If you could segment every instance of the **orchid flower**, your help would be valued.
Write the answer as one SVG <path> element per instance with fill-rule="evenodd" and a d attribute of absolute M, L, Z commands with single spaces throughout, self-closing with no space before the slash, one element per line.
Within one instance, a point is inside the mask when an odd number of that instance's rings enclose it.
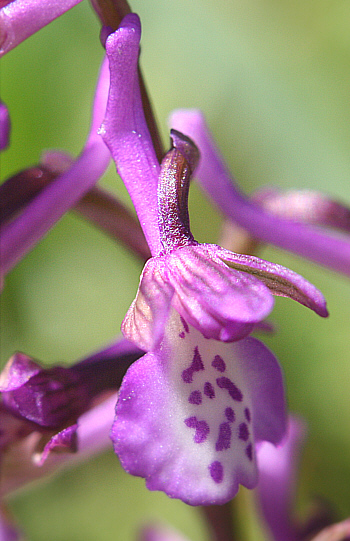
<path fill-rule="evenodd" d="M 305 424 L 296 418 L 290 416 L 287 432 L 284 439 L 277 448 L 266 442 L 262 442 L 259 447 L 258 454 L 258 462 L 260 475 L 259 484 L 257 490 L 258 499 L 263 516 L 276 541 L 300 541 L 299 533 L 292 515 L 292 511 L 295 495 L 295 488 L 300 450 L 305 439 L 306 429 Z"/>
<path fill-rule="evenodd" d="M 175 531 L 169 528 L 162 525 L 156 524 L 151 524 L 142 528 L 142 529 L 138 538 L 138 541 L 190 541 L 182 535 Z"/>
<path fill-rule="evenodd" d="M 106 39 L 106 50 L 110 65 L 111 84 L 105 119 L 100 131 L 115 160 L 117 168 L 131 196 L 153 256 L 144 267 L 137 296 L 122 324 L 123 336 L 149 352 L 128 370 L 122 384 L 116 410 L 116 418 L 111 435 L 117 453 L 124 468 L 130 473 L 144 477 L 149 489 L 163 491 L 192 505 L 224 503 L 237 493 L 239 482 L 252 489 L 257 483 L 255 440 L 267 440 L 277 444 L 285 432 L 285 411 L 282 375 L 277 360 L 261 342 L 247 336 L 256 324 L 266 317 L 273 307 L 273 294 L 288 296 L 315 310 L 321 316 L 327 315 L 324 299 L 316 288 L 290 270 L 254 257 L 235 254 L 214 245 L 198 244 L 190 231 L 187 201 L 190 178 L 200 157 L 193 142 L 178 132 L 172 132 L 173 145 L 159 167 L 144 118 L 138 85 L 137 65 L 141 29 L 138 17 L 133 13 L 125 17 L 119 29 Z"/>
<path fill-rule="evenodd" d="M 75 452 L 81 448 L 79 437 L 80 420 L 85 413 L 91 410 L 94 403 L 101 400 L 107 392 L 114 394 L 120 385 L 123 376 L 128 366 L 143 354 L 133 345 L 122 339 L 69 367 L 55 366 L 51 368 L 45 368 L 23 353 L 16 353 L 7 363 L 0 375 L 0 389 L 1 393 L 0 416 L 2 430 L 0 436 L 0 465 L 2 462 L 2 491 L 18 481 L 18 463 L 14 482 L 8 471 L 7 463 L 11 462 L 11 457 L 18 446 L 23 444 L 38 467 L 43 465 L 54 451 Z M 29 482 L 31 476 L 22 475 L 21 483 Z M 100 415 L 99 426 L 105 426 L 106 419 Z"/>
<path fill-rule="evenodd" d="M 307 223 L 301 223 L 295 220 L 295 215 L 289 219 L 277 213 L 269 211 L 254 201 L 249 199 L 240 192 L 234 179 L 231 175 L 212 139 L 205 121 L 204 115 L 199 110 L 193 109 L 175 110 L 171 115 L 169 121 L 170 126 L 191 138 L 199 148 L 201 157 L 196 173 L 196 177 L 206 192 L 222 212 L 234 222 L 245 228 L 256 239 L 281 247 L 339 272 L 350 275 L 350 242 L 348 238 L 330 231 L 325 231 Z M 319 217 L 316 221 L 327 226 L 330 222 L 324 221 Z M 329 202 L 330 206 L 334 208 L 334 202 Z M 340 228 L 348 231 L 347 226 Z M 343 209 L 340 214 L 345 214 Z M 334 226 L 334 220 L 331 225 Z"/>
<path fill-rule="evenodd" d="M 2 503 L 0 506 L 0 539 L 3 541 L 24 541 L 24 538 L 21 533 L 16 527 L 13 523 L 13 521 L 9 519 L 7 510 Z"/>
<path fill-rule="evenodd" d="M 290 415 L 287 432 L 281 443 L 276 447 L 267 442 L 260 442 L 257 455 L 260 476 L 258 486 L 256 490 L 258 507 L 272 537 L 274 541 L 346 541 L 350 534 L 350 520 L 328 526 L 334 520 L 327 508 L 319 510 L 316 508 L 313 514 L 309 517 L 303 526 L 294 515 L 297 478 L 301 451 L 306 438 L 306 424 L 298 418 Z"/>

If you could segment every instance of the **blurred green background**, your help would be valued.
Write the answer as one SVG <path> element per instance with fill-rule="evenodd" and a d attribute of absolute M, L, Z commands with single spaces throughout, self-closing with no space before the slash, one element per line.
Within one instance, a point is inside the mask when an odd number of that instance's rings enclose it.
<path fill-rule="evenodd" d="M 143 22 L 142 67 L 165 142 L 168 138 L 166 120 L 172 108 L 195 107 L 203 109 L 219 146 L 241 187 L 248 193 L 266 184 L 322 190 L 350 203 L 350 4 L 348 0 L 152 0 L 135 0 L 130 3 Z M 73 214 L 68 214 L 8 276 L 1 303 L 1 363 L 5 363 L 14 350 L 20 350 L 47 363 L 69 363 L 111 341 L 119 331 L 121 321 L 135 293 L 141 265 L 132 255 Z M 302 306 L 285 299 L 278 299 L 272 316 L 279 333 L 263 339 L 277 354 L 284 368 L 290 408 L 308 422 L 309 436 L 302 463 L 298 497 L 298 511 L 304 516 L 311 497 L 318 494 L 330 501 L 341 519 L 350 514 L 350 345 L 349 340 L 350 280 L 269 246 L 261 256 L 288 266 L 306 277 L 322 290 L 328 301 L 330 319 L 322 320 Z M 43 149 L 59 148 L 78 155 L 88 130 L 91 101 L 103 51 L 98 39 L 99 24 L 87 1 L 82 3 L 15 49 L 2 60 L 2 99 L 9 105 L 12 121 L 12 144 L 2 157 L 2 178 L 37 162 Z M 198 511 L 158 493 L 149 493 L 140 479 L 131 478 L 123 472 L 112 452 L 13 497 L 10 507 L 31 541 L 133 541 L 140 523 L 161 517 L 195 541 L 207 539 Z M 221 218 L 193 185 L 190 197 L 191 221 L 196 239 L 208 242 L 218 241 Z M 129 204 L 127 194 L 112 166 L 102 182 Z M 258 540 L 260 535 L 251 529 L 247 514 L 242 514 L 242 528 L 248 528 L 247 539 Z M 238 498 L 239 508 L 250 507 L 246 490 Z"/>

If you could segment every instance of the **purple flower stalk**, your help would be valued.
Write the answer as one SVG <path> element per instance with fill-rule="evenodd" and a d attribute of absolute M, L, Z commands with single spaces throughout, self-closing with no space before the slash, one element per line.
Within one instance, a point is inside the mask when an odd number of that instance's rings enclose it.
<path fill-rule="evenodd" d="M 346 238 L 305 223 L 298 223 L 293 219 L 288 220 L 266 210 L 262 206 L 247 198 L 240 192 L 234 179 L 230 174 L 211 137 L 203 115 L 199 110 L 184 110 L 173 111 L 169 121 L 171 127 L 191 137 L 200 150 L 201 158 L 195 175 L 203 188 L 224 214 L 247 230 L 256 238 L 298 254 L 339 272 L 350 275 L 350 241 Z"/>
<path fill-rule="evenodd" d="M 265 439 L 277 445 L 285 432 L 285 411 L 282 375 L 276 357 L 260 342 L 246 335 L 272 310 L 273 294 L 288 296 L 311 308 L 324 317 L 328 314 L 320 291 L 290 270 L 253 257 L 235 254 L 214 245 L 198 244 L 190 231 L 187 201 L 190 179 L 199 157 L 196 146 L 179 132 L 172 132 L 173 146 L 164 158 L 159 171 L 143 114 L 138 88 L 137 61 L 139 52 L 140 24 L 138 17 L 132 13 L 124 19 L 119 29 L 105 40 L 111 70 L 111 83 L 106 116 L 101 131 L 131 196 L 153 255 L 143 272 L 138 293 L 123 323 L 124 336 L 149 352 L 128 370 L 121 388 L 111 435 L 117 453 L 125 469 L 132 474 L 145 477 L 149 489 L 163 491 L 192 505 L 205 505 L 226 502 L 236 494 L 240 482 L 251 489 L 258 482 L 254 442 Z"/>

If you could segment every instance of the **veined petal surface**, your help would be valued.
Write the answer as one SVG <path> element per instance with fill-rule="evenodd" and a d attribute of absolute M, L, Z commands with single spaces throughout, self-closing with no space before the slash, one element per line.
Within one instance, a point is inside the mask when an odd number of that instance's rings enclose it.
<path fill-rule="evenodd" d="M 300 275 L 289 269 L 278 264 L 269 262 L 253 256 L 231 252 L 223 248 L 217 248 L 217 256 L 232 269 L 245 272 L 255 276 L 268 287 L 272 294 L 279 296 L 288 297 L 313 310 L 319 315 L 323 317 L 327 317 L 328 313 L 325 300 L 321 292 L 312 284 Z"/>
<path fill-rule="evenodd" d="M 153 350 L 157 347 L 163 336 L 164 326 L 168 316 L 174 291 L 173 287 L 164 279 L 164 261 L 160 258 L 153 258 L 147 262 L 141 275 L 139 288 L 135 299 L 131 305 L 122 323 L 122 330 L 124 337 L 134 343 L 143 350 L 148 351 Z"/>
<path fill-rule="evenodd" d="M 210 245 L 198 245 L 180 248 L 168 255 L 166 260 L 167 266 L 167 274 L 170 284 L 174 287 L 176 294 L 173 301 L 173 305 L 184 318 L 207 338 L 212 338 L 226 342 L 237 340 L 247 335 L 252 331 L 254 324 L 262 320 L 271 312 L 274 303 L 272 295 L 266 286 L 254 276 L 230 268 L 221 261 L 216 255 L 218 247 Z"/>

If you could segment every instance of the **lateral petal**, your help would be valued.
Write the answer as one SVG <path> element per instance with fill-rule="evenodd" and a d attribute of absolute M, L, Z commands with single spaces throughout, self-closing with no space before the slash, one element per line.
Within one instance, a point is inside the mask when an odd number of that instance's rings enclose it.
<path fill-rule="evenodd" d="M 230 269 L 216 256 L 218 247 L 211 245 L 199 245 L 180 248 L 168 255 L 166 260 L 167 266 L 167 275 L 170 283 L 176 291 L 173 302 L 174 306 L 183 317 L 206 337 L 227 342 L 238 340 L 250 333 L 254 325 L 262 320 L 269 314 L 273 307 L 273 298 L 267 287 L 257 278 L 246 273 Z"/>
<path fill-rule="evenodd" d="M 256 277 L 267 286 L 273 295 L 279 296 L 288 297 L 311 309 L 322 317 L 328 317 L 328 312 L 326 306 L 326 302 L 321 292 L 312 284 L 305 279 L 300 275 L 289 269 L 280 265 L 263 260 L 256 257 L 243 254 L 237 254 L 224 249 L 225 248 L 218 248 L 217 255 L 229 268 L 245 272 Z"/>
<path fill-rule="evenodd" d="M 173 287 L 165 281 L 163 275 L 161 258 L 153 258 L 147 262 L 141 275 L 139 288 L 136 297 L 130 307 L 122 323 L 122 332 L 125 338 L 137 345 L 140 348 L 146 351 L 154 350 L 162 338 L 163 334 L 165 321 L 167 320 L 174 291 Z"/>

